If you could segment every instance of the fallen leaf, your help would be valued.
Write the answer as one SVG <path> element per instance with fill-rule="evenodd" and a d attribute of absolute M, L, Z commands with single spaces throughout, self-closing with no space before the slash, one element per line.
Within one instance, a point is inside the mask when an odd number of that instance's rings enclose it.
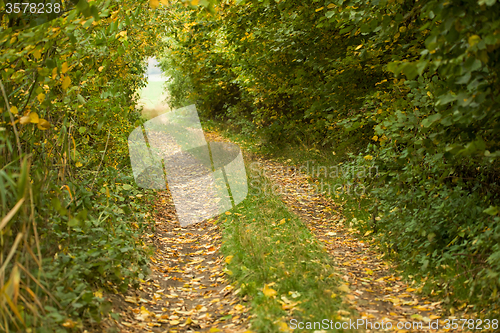
<path fill-rule="evenodd" d="M 337 288 L 341 291 L 346 293 L 350 293 L 351 291 L 347 285 L 346 284 L 342 284 Z"/>
<path fill-rule="evenodd" d="M 268 297 L 273 297 L 277 295 L 277 291 L 269 287 L 270 284 L 266 284 L 262 290 L 265 296 Z"/>

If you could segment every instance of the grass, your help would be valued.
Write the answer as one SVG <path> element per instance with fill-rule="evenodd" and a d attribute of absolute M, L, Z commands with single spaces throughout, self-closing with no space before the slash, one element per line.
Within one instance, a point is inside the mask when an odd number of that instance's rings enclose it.
<path fill-rule="evenodd" d="M 337 290 L 338 282 L 337 273 L 331 265 L 331 259 L 309 230 L 297 216 L 290 212 L 280 198 L 270 193 L 265 194 L 264 189 L 269 186 L 269 181 L 261 176 L 256 183 L 263 188 L 250 188 L 247 198 L 228 215 L 223 217 L 223 243 L 222 252 L 226 255 L 227 273 L 238 283 L 240 296 L 250 298 L 253 316 L 252 327 L 258 332 L 268 332 L 287 331 L 286 326 L 290 326 L 290 320 L 319 322 L 324 319 L 336 321 L 341 319 L 337 312 L 342 306 L 341 292 Z"/>
<path fill-rule="evenodd" d="M 343 219 L 346 226 L 359 230 L 360 234 L 364 234 L 368 231 L 372 231 L 371 241 L 374 246 L 380 248 L 386 256 L 400 265 L 397 272 L 402 275 L 404 279 L 410 283 L 415 282 L 424 297 L 429 297 L 436 300 L 444 300 L 443 305 L 451 316 L 465 307 L 470 302 L 474 302 L 475 294 L 466 287 L 471 281 L 463 274 L 463 270 L 469 270 L 474 268 L 471 264 L 465 263 L 440 271 L 434 270 L 422 276 L 418 268 L 402 265 L 397 252 L 380 243 L 375 229 L 378 214 L 375 207 L 376 202 L 373 196 L 367 194 L 362 196 L 345 193 L 336 195 L 332 194 L 336 202 L 342 206 Z M 309 162 L 329 166 L 348 164 L 354 165 L 356 160 L 348 157 L 347 153 L 343 151 L 337 151 L 333 153 L 324 149 L 308 146 L 301 147 L 289 145 L 279 147 L 273 144 L 262 145 L 257 133 L 252 136 L 240 134 L 232 128 L 220 123 L 207 123 L 208 129 L 214 129 L 223 135 L 247 150 L 257 154 L 262 154 L 269 158 L 275 159 L 289 165 L 301 166 Z M 317 174 L 313 175 L 309 172 L 312 182 L 324 183 L 332 186 L 346 181 L 346 179 L 338 179 Z M 478 318 L 497 318 L 497 312 L 485 309 L 476 313 Z M 370 180 L 366 179 L 366 186 L 370 186 Z M 449 292 L 451 287 L 454 292 Z"/>

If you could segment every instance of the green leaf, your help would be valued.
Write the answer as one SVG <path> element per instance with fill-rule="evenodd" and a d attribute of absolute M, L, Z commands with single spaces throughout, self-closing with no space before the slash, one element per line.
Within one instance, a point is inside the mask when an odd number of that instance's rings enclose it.
<path fill-rule="evenodd" d="M 479 0 L 478 3 L 480 5 L 484 5 L 491 6 L 495 4 L 496 2 L 496 0 Z"/>
<path fill-rule="evenodd" d="M 493 216 L 498 214 L 499 210 L 497 206 L 490 206 L 490 207 L 484 210 L 483 212 L 489 215 Z"/>
<path fill-rule="evenodd" d="M 75 218 L 73 218 L 68 221 L 68 226 L 70 227 L 74 227 L 78 226 L 80 222 L 79 219 Z"/>
<path fill-rule="evenodd" d="M 87 103 L 86 102 L 85 98 L 81 95 L 79 94 L 77 94 L 77 99 L 83 104 Z"/>
<path fill-rule="evenodd" d="M 427 118 L 422 121 L 422 125 L 427 128 L 431 126 L 432 124 L 440 119 L 441 119 L 441 115 L 442 114 L 438 113 Z"/>
<path fill-rule="evenodd" d="M 88 2 L 85 0 L 79 0 L 79 1 L 76 6 L 79 11 L 82 12 L 86 10 L 89 6 Z"/>
<path fill-rule="evenodd" d="M 413 80 L 418 74 L 418 70 L 417 65 L 416 65 L 412 63 L 405 63 L 402 67 L 402 71 L 409 80 Z"/>
<path fill-rule="evenodd" d="M 355 26 L 348 26 L 344 28 L 339 31 L 339 34 L 344 34 L 351 31 L 354 27 Z"/>
<path fill-rule="evenodd" d="M 99 11 L 96 5 L 92 5 L 90 9 L 91 14 L 96 22 L 98 22 L 100 20 Z"/>

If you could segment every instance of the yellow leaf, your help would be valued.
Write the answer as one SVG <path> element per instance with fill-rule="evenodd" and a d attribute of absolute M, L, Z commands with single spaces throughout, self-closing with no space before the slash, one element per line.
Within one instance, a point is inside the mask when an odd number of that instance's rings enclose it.
<path fill-rule="evenodd" d="M 71 80 L 69 76 L 65 76 L 62 83 L 62 88 L 65 90 L 70 86 L 71 82 Z"/>
<path fill-rule="evenodd" d="M 54 67 L 52 71 L 52 80 L 53 78 L 54 80 L 57 75 L 58 68 L 56 67 Z"/>
<path fill-rule="evenodd" d="M 37 126 L 38 129 L 42 130 L 46 130 L 50 128 L 51 126 L 51 125 L 47 120 L 43 119 L 39 119 Z"/>
<path fill-rule="evenodd" d="M 126 36 L 127 36 L 127 31 L 125 30 L 126 31 L 122 31 L 118 34 L 123 37 Z"/>
<path fill-rule="evenodd" d="M 468 42 L 470 46 L 471 47 L 472 47 L 481 41 L 481 38 L 477 35 L 473 35 L 468 38 Z"/>
<path fill-rule="evenodd" d="M 413 292 L 417 289 L 413 288 L 407 288 L 406 291 L 409 292 Z"/>
<path fill-rule="evenodd" d="M 242 311 L 245 309 L 245 306 L 241 305 L 242 304 L 238 304 L 234 306 L 234 310 L 241 312 Z"/>
<path fill-rule="evenodd" d="M 74 328 L 76 326 L 76 322 L 72 321 L 74 320 L 67 318 L 69 319 L 66 319 L 64 323 L 62 325 L 63 327 L 70 328 Z"/>
<path fill-rule="evenodd" d="M 345 284 L 341 284 L 338 289 L 343 292 L 348 293 L 352 292 L 351 291 L 347 285 Z"/>
<path fill-rule="evenodd" d="M 230 264 L 230 263 L 234 256 L 232 255 L 230 255 L 226 257 L 225 260 L 226 264 Z"/>
<path fill-rule="evenodd" d="M 285 223 L 286 221 L 284 217 L 281 221 L 280 219 L 280 223 L 279 221 L 278 225 L 281 225 Z"/>
<path fill-rule="evenodd" d="M 415 306 L 413 308 L 418 310 L 421 311 L 429 311 L 431 310 L 427 307 L 419 305 Z"/>
<path fill-rule="evenodd" d="M 375 273 L 370 269 L 366 269 L 366 273 L 369 275 L 373 275 Z"/>
<path fill-rule="evenodd" d="M 341 316 L 347 317 L 351 315 L 351 313 L 345 310 L 338 310 L 337 313 Z"/>
<path fill-rule="evenodd" d="M 30 122 L 33 123 L 38 123 L 39 121 L 39 117 L 37 113 L 36 112 L 32 112 L 29 114 Z"/>
<path fill-rule="evenodd" d="M 357 50 L 363 47 L 363 44 L 359 45 L 354 49 Z"/>
<path fill-rule="evenodd" d="M 80 167 L 84 165 L 82 163 L 78 161 L 78 162 L 75 163 L 76 167 Z M 98 296 L 101 297 L 103 296 Z"/>
<path fill-rule="evenodd" d="M 40 59 L 41 57 L 41 53 L 39 49 L 36 49 L 33 53 L 33 54 L 36 59 Z"/>
<path fill-rule="evenodd" d="M 102 298 L 103 296 L 103 294 L 101 290 L 97 290 L 99 291 L 96 291 L 93 293 L 95 297 L 97 297 Z M 79 163 L 78 161 L 77 165 Z"/>
<path fill-rule="evenodd" d="M 200 0 L 192 0 L 190 1 L 191 5 L 196 6 L 198 5 L 199 1 Z"/>
<path fill-rule="evenodd" d="M 167 6 L 169 2 L 167 1 L 169 0 L 160 0 L 160 1 L 163 5 Z"/>
<path fill-rule="evenodd" d="M 377 141 L 378 140 L 378 136 L 376 135 L 372 137 L 372 140 Z"/>
<path fill-rule="evenodd" d="M 149 3 L 151 8 L 156 9 L 159 5 L 159 0 L 150 0 Z"/>
<path fill-rule="evenodd" d="M 30 117 L 28 116 L 25 116 L 21 117 L 19 121 L 22 125 L 29 124 L 30 122 Z"/>
<path fill-rule="evenodd" d="M 324 9 L 324 7 L 321 7 L 317 9 L 316 8 L 315 12 L 318 12 Z"/>
<path fill-rule="evenodd" d="M 227 215 L 231 215 L 231 212 L 227 211 L 224 213 Z"/>
<path fill-rule="evenodd" d="M 10 110 L 12 114 L 17 114 L 18 112 L 18 111 L 17 107 L 13 106 L 9 108 L 11 109 Z"/>
<path fill-rule="evenodd" d="M 216 327 L 214 327 L 210 329 L 209 332 L 213 332 L 211 333 L 216 332 L 221 332 L 221 330 Z"/>
<path fill-rule="evenodd" d="M 365 158 L 363 159 L 367 160 L 371 160 L 374 158 L 370 155 L 367 155 L 363 157 Z"/>
<path fill-rule="evenodd" d="M 273 297 L 277 295 L 277 294 L 276 290 L 273 289 L 268 286 L 268 284 L 266 284 L 262 290 L 265 296 L 268 297 Z"/>
<path fill-rule="evenodd" d="M 367 230 L 369 231 L 365 232 L 364 236 L 366 236 L 370 235 L 373 231 L 371 230 Z"/>
<path fill-rule="evenodd" d="M 40 104 L 43 103 L 43 102 L 45 98 L 45 94 L 41 93 L 37 96 L 37 98 Z"/>
<path fill-rule="evenodd" d="M 100 66 L 98 69 L 99 73 L 100 71 L 101 73 L 104 68 L 104 66 Z"/>
<path fill-rule="evenodd" d="M 328 5 L 327 8 L 330 9 L 336 7 L 336 5 L 332 3 Z"/>
<path fill-rule="evenodd" d="M 68 70 L 68 66 L 67 62 L 64 62 L 61 67 L 61 70 L 63 74 L 67 72 Z"/>
<path fill-rule="evenodd" d="M 288 325 L 285 322 L 281 321 L 279 323 L 278 321 L 278 326 L 280 331 L 289 331 Z"/>

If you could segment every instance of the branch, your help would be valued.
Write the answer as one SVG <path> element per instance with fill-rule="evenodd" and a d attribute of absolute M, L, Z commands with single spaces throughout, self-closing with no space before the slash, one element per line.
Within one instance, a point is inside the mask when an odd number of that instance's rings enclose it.
<path fill-rule="evenodd" d="M 20 159 L 22 155 L 22 149 L 16 124 L 15 125 L 14 117 L 10 109 L 9 101 L 8 100 L 2 80 L 0 78 L 0 86 L 6 105 L 11 121 L 15 135 L 18 149 L 19 157 Z"/>

